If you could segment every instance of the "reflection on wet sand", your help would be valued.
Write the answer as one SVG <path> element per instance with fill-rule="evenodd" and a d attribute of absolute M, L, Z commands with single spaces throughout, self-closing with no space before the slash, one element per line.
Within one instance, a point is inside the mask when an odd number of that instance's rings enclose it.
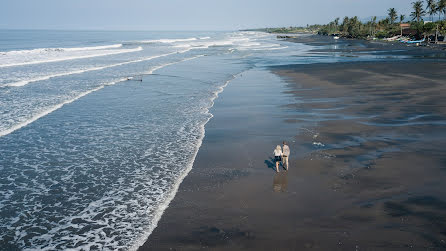
<path fill-rule="evenodd" d="M 284 66 L 275 71 L 290 83 L 290 92 L 297 96 L 296 103 L 287 105 L 287 109 L 294 109 L 299 112 L 286 117 L 286 122 L 301 127 L 301 132 L 294 140 L 300 143 L 291 146 L 300 153 L 305 152 L 305 157 L 296 160 L 303 183 L 296 185 L 294 175 L 290 179 L 289 194 L 293 194 L 295 185 L 301 187 L 295 191 L 301 196 L 303 190 L 317 196 L 327 194 L 319 205 L 314 206 L 312 199 L 299 198 L 299 203 L 305 208 L 320 208 L 324 213 L 311 213 L 318 220 L 312 222 L 315 233 L 333 231 L 334 234 L 326 234 L 323 238 L 330 238 L 343 244 L 341 250 L 354 249 L 359 243 L 368 250 L 406 250 L 409 246 L 419 250 L 446 250 L 446 210 L 445 176 L 446 150 L 446 91 L 444 71 L 446 63 L 442 61 L 404 61 L 400 62 L 374 62 Z M 338 250 L 334 245 L 323 250 Z M 316 176 L 314 185 L 308 180 Z M 309 227 L 301 226 L 307 233 Z M 313 185 L 311 190 L 303 187 Z M 324 214 L 328 217 L 319 217 Z"/>
<path fill-rule="evenodd" d="M 273 191 L 276 192 L 287 192 L 288 183 L 287 172 L 279 172 L 274 175 L 273 184 Z"/>

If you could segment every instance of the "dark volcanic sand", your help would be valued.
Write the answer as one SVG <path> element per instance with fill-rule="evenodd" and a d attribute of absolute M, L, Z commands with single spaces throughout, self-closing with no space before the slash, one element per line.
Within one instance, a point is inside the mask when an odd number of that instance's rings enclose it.
<path fill-rule="evenodd" d="M 379 40 L 370 41 L 354 39 L 348 39 L 342 38 L 338 40 L 334 40 L 332 36 L 306 35 L 305 35 L 294 38 L 283 39 L 292 42 L 302 43 L 317 47 L 311 52 L 316 53 L 321 53 L 326 55 L 335 54 L 350 57 L 358 57 L 363 56 L 366 54 L 377 56 L 385 56 L 389 58 L 400 57 L 409 57 L 421 59 L 446 59 L 446 45 L 442 44 L 423 44 L 421 47 L 414 44 L 405 44 L 398 41 L 390 42 Z"/>
<path fill-rule="evenodd" d="M 367 250 L 446 250 L 446 83 L 445 62 L 428 60 L 407 60 L 398 62 L 375 62 L 299 65 L 275 67 L 271 70 L 288 82 L 283 83 L 264 71 L 256 70 L 249 72 L 229 85 L 221 95 L 212 111 L 215 117 L 206 125 L 206 135 L 192 171 L 184 181 L 174 200 L 164 214 L 157 227 L 141 250 Z M 292 151 L 290 171 L 274 174 L 271 158 L 273 147 L 283 139 L 288 140 Z"/>
<path fill-rule="evenodd" d="M 445 71 L 446 62 L 406 61 L 393 63 L 347 63 L 294 66 L 276 68 L 275 72 L 295 83 L 289 86 L 292 93 L 299 97 L 298 103 L 288 105 L 303 113 L 288 121 L 294 123 L 315 122 L 312 130 L 318 132 L 315 141 L 325 144 L 320 151 L 311 152 L 306 158 L 315 159 L 327 158 L 320 164 L 321 174 L 333 176 L 332 188 L 352 199 L 352 203 L 334 214 L 331 226 L 347 226 L 351 236 L 341 243 L 351 243 L 355 238 L 362 250 L 391 249 L 406 249 L 410 247 L 420 250 L 430 249 L 437 250 L 446 248 L 446 186 L 444 182 L 446 175 L 446 93 Z M 313 136 L 300 134 L 297 139 L 301 142 L 309 142 Z"/>

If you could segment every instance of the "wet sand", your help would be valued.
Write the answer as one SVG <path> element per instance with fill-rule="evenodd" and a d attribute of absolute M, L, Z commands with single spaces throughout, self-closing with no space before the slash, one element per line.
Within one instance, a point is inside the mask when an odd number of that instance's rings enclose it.
<path fill-rule="evenodd" d="M 327 219 L 327 223 L 333 227 L 347 226 L 344 230 L 351 236 L 339 242 L 352 245 L 355 239 L 361 250 L 392 250 L 414 248 L 418 250 L 440 250 L 446 248 L 446 187 L 443 183 L 446 177 L 446 84 L 443 70 L 446 66 L 445 62 L 413 61 L 406 62 L 354 63 L 323 64 L 308 66 L 293 66 L 277 68 L 276 73 L 297 84 L 290 85 L 291 93 L 299 97 L 298 102 L 288 105 L 306 115 L 299 114 L 288 123 L 308 123 L 315 133 L 299 134 L 299 141 L 306 142 L 321 143 L 319 151 L 313 151 L 306 157 L 314 161 L 324 160 L 317 167 L 331 178 L 331 189 L 349 197 L 351 204 L 346 200 L 333 202 L 344 204 L 342 210 L 333 213 L 331 221 Z"/>
<path fill-rule="evenodd" d="M 342 63 L 282 66 L 249 71 L 229 85 L 217 100 L 212 112 L 215 116 L 206 126 L 206 135 L 191 172 L 181 185 L 180 190 L 160 221 L 158 226 L 140 250 L 395 250 L 446 250 L 446 81 L 446 62 L 439 59 L 412 59 L 403 61 Z M 289 141 L 291 150 L 290 171 L 275 174 L 272 159 L 272 150 L 283 140 Z"/>
<path fill-rule="evenodd" d="M 446 54 L 446 45 L 442 44 L 424 44 L 420 46 L 415 44 L 405 44 L 398 41 L 367 40 L 342 38 L 338 40 L 335 40 L 330 36 L 310 35 L 306 34 L 298 37 L 283 39 L 291 42 L 302 43 L 320 47 L 316 49 L 313 52 L 330 53 L 336 52 L 340 53 L 344 53 L 348 52 L 353 54 L 358 53 L 373 52 L 379 54 L 389 54 L 390 50 L 392 55 L 402 55 L 423 58 L 437 58 L 441 57 L 444 58 Z"/>

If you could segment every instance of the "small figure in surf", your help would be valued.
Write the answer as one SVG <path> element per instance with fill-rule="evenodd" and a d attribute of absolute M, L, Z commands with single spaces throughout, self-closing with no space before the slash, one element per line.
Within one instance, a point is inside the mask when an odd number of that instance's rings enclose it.
<path fill-rule="evenodd" d="M 281 146 L 279 145 L 277 145 L 273 153 L 274 153 L 276 166 L 276 170 L 277 174 L 279 171 L 278 166 L 279 168 L 279 163 L 281 162 L 282 152 Z"/>
<path fill-rule="evenodd" d="M 282 165 L 287 171 L 289 166 L 288 160 L 290 153 L 290 149 L 287 143 L 288 142 L 283 141 L 283 145 L 282 150 L 283 148 L 282 157 Z"/>

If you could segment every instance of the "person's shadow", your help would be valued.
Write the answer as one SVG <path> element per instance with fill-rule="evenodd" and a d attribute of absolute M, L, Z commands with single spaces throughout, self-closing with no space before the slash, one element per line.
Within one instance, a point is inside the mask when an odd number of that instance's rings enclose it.
<path fill-rule="evenodd" d="M 274 170 L 275 171 L 276 171 L 275 166 L 275 159 L 271 157 L 270 158 L 264 161 L 264 162 L 267 166 L 267 168 L 270 168 Z"/>

